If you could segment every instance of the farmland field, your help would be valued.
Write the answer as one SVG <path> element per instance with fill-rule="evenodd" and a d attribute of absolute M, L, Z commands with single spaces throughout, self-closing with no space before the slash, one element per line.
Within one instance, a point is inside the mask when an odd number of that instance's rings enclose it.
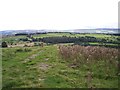
<path fill-rule="evenodd" d="M 68 33 L 49 33 L 45 34 L 41 34 L 35 35 L 32 36 L 37 38 L 39 37 L 43 38 L 44 37 L 52 37 L 61 36 L 74 37 L 81 37 L 90 36 L 98 38 L 109 38 L 110 39 L 117 38 L 118 36 L 107 35 L 103 34 L 92 34 L 94 33 L 88 34 L 86 34 L 82 33 L 84 34 L 80 34 Z M 111 37 L 112 37 L 113 38 L 111 38 Z"/>
<path fill-rule="evenodd" d="M 117 47 L 119 43 L 118 38 L 118 36 L 102 34 L 80 34 L 60 33 L 50 33 L 46 34 L 41 34 L 29 36 L 12 36 L 3 38 L 2 41 L 6 41 L 8 45 L 8 47 L 6 48 L 2 48 L 2 84 L 3 88 L 7 89 L 12 88 L 118 88 L 118 79 L 120 74 L 118 70 L 118 51 L 119 47 Z M 80 37 L 86 37 L 88 41 L 83 45 L 80 45 L 78 41 L 74 43 L 69 39 L 75 39 Z M 62 41 L 61 37 L 66 39 L 67 41 L 66 37 L 75 37 L 73 38 L 68 38 L 70 41 L 66 43 Z M 49 42 L 48 38 L 50 38 L 59 43 Z M 91 41 L 88 39 L 95 39 L 92 37 L 95 37 L 96 42 Z M 105 38 L 104 43 L 100 42 L 100 40 L 104 40 Z M 39 40 L 35 38 L 40 38 L 41 41 L 36 41 Z M 58 42 L 60 39 L 62 43 Z M 108 47 L 103 47 L 106 45 Z"/>

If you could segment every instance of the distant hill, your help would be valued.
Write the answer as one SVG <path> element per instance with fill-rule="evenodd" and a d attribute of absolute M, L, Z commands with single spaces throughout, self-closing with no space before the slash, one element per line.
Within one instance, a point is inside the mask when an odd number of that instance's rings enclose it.
<path fill-rule="evenodd" d="M 119 30 L 115 28 L 98 28 L 94 29 L 78 29 L 64 30 L 46 30 L 48 29 L 42 30 L 4 30 L 0 31 L 0 34 L 5 35 L 14 35 L 20 33 L 31 34 L 35 33 L 33 34 L 37 33 L 41 33 L 52 32 L 67 32 L 80 33 L 103 33 L 114 34 L 118 34 L 120 29 Z"/>

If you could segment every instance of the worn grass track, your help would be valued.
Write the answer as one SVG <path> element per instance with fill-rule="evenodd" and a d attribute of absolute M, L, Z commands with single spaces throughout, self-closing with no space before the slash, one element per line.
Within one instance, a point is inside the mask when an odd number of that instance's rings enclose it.
<path fill-rule="evenodd" d="M 87 66 L 85 66 L 81 68 L 77 68 L 75 69 L 71 67 L 69 67 L 69 62 L 67 62 L 61 58 L 58 52 L 58 50 L 59 50 L 57 45 L 52 45 L 48 46 L 44 46 L 43 48 L 39 47 L 26 47 L 22 48 L 18 47 L 10 48 L 3 48 L 2 60 L 3 66 L 3 87 L 6 88 L 16 87 L 21 88 L 32 88 L 30 87 L 37 88 L 77 88 L 87 88 L 86 82 L 86 78 L 85 76 L 87 72 L 87 71 L 85 67 Z M 103 78 L 94 77 L 94 78 L 92 81 L 92 83 L 95 87 L 100 88 L 117 88 L 118 86 L 118 79 L 117 77 L 108 79 L 106 80 Z M 25 48 L 32 50 L 30 51 L 25 51 Z M 97 73 L 97 68 L 95 66 L 94 71 L 95 69 Z M 97 74 L 99 77 L 99 74 L 103 72 L 99 72 Z M 17 49 L 22 49 L 21 51 Z M 27 59 L 28 59 L 28 61 L 24 61 Z M 105 67 L 100 67 L 103 68 Z"/>

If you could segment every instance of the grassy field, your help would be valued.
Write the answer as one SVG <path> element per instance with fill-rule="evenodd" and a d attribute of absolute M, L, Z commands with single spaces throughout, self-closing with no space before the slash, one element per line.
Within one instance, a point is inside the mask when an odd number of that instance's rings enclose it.
<path fill-rule="evenodd" d="M 14 43 L 15 44 L 20 43 L 19 39 L 24 38 L 26 38 L 26 36 L 21 36 L 23 35 L 19 36 L 11 36 L 5 37 L 0 39 L 0 41 L 6 41 L 8 43 Z M 23 42 L 22 41 L 22 43 L 23 43 Z"/>
<path fill-rule="evenodd" d="M 17 41 L 21 38 L 25 38 L 27 36 L 21 36 L 23 35 L 19 36 L 11 36 L 2 38 L 2 41 L 8 41 L 6 42 L 13 41 Z"/>
<path fill-rule="evenodd" d="M 103 44 L 95 42 L 91 42 L 88 44 L 97 45 L 109 45 L 114 46 L 118 46 L 118 44 L 114 44 L 110 43 Z"/>
<path fill-rule="evenodd" d="M 33 35 L 34 38 L 38 38 L 51 37 L 55 37 L 59 36 L 60 37 L 64 36 L 71 37 L 83 37 L 87 36 L 94 37 L 100 39 L 106 39 L 108 41 L 116 41 L 117 43 L 118 39 L 117 41 L 118 36 L 111 35 L 101 34 L 96 34 L 90 33 L 92 34 L 77 34 L 63 33 L 48 33 L 46 34 L 41 34 Z"/>
<path fill-rule="evenodd" d="M 27 87 L 25 88 L 32 87 L 36 88 L 35 87 L 56 88 L 66 88 L 64 87 L 71 88 L 76 88 L 74 87 L 83 88 L 87 88 L 86 78 L 85 76 L 87 73 L 86 67 L 78 68 L 75 69 L 68 66 L 68 62 L 67 62 L 63 60 L 59 57 L 58 48 L 58 46 L 57 45 L 53 45 L 49 46 L 46 46 L 42 48 L 38 47 L 26 48 L 31 50 L 33 50 L 28 52 L 23 50 L 25 50 L 25 48 L 15 48 L 3 49 L 3 61 L 2 59 L 3 67 L 3 87 L 9 88 L 12 87 L 19 87 L 17 88 L 23 87 Z M 94 68 L 94 69 L 97 74 L 95 78 L 94 76 L 92 83 L 95 87 L 100 88 L 117 88 L 118 86 L 118 77 L 114 74 L 118 71 L 114 71 L 114 69 L 112 69 L 111 75 L 114 75 L 110 78 L 109 79 L 105 79 L 104 74 L 104 72 L 99 72 L 100 69 Z M 24 51 L 19 51 L 19 49 L 21 49 Z M 102 74 L 104 76 L 98 76 Z M 102 66 L 101 68 L 103 68 Z"/>
<path fill-rule="evenodd" d="M 87 78 L 88 72 L 88 68 L 87 64 L 81 64 L 80 67 L 75 68 L 71 67 L 71 61 L 75 61 L 73 59 L 63 58 L 62 56 L 66 55 L 65 54 L 61 56 L 60 51 L 59 45 L 65 45 L 65 47 L 66 47 L 71 44 L 54 44 L 52 45 L 47 45 L 43 47 L 39 46 L 27 47 L 20 47 L 6 48 L 2 48 L 2 65 L 3 73 L 2 71 L 3 88 L 7 88 L 8 89 L 12 87 L 13 88 L 86 88 L 91 87 L 87 84 L 89 83 L 88 79 Z M 92 72 L 93 76 L 91 81 L 90 82 L 91 83 L 93 88 L 118 88 L 118 69 L 112 65 L 110 65 L 109 72 L 109 76 L 106 76 L 106 71 L 105 67 L 106 63 L 105 61 L 100 61 L 99 63 L 95 63 L 91 68 L 92 68 Z M 16 37 L 6 38 L 2 40 L 13 40 L 13 41 L 22 37 L 23 38 L 25 37 L 23 36 L 18 36 Z M 46 34 L 44 35 L 34 35 L 37 37 L 56 36 L 57 34 Z M 94 35 L 97 37 L 103 38 L 106 37 L 112 37 L 110 36 Z M 79 58 L 78 60 L 83 60 L 84 56 L 80 57 Z M 60 36 L 61 36 L 66 34 L 60 34 Z M 116 60 L 113 60 L 113 62 L 116 62 Z M 72 53 L 74 54 L 72 55 L 78 55 L 76 54 Z M 67 34 L 65 35 L 69 35 L 71 34 Z M 112 50 L 111 48 L 108 49 Z M 87 34 L 88 36 L 90 35 L 88 34 Z M 70 56 L 72 56 L 71 53 Z M 72 49 L 67 49 L 70 50 Z M 67 51 L 70 52 L 72 51 Z M 116 57 L 118 56 L 117 54 Z M 96 61 L 98 60 L 97 58 Z"/>
<path fill-rule="evenodd" d="M 90 36 L 98 38 L 108 38 L 113 37 L 111 35 L 99 34 L 91 34 L 93 33 L 89 34 L 77 34 L 63 33 L 49 33 L 45 34 L 40 34 L 34 35 L 32 36 L 37 38 L 38 37 L 44 38 L 42 37 L 52 37 L 61 36 L 65 36 L 70 37 L 68 36 L 73 37 L 79 37 Z M 116 37 L 118 36 L 113 36 Z"/>

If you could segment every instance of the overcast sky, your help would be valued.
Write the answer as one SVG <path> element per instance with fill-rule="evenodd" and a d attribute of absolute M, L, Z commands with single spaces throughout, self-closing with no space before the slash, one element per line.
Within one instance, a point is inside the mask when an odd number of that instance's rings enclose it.
<path fill-rule="evenodd" d="M 120 0 L 0 0 L 0 30 L 9 30 L 13 29 L 14 30 L 19 29 L 17 30 L 24 29 L 59 29 L 57 30 L 64 29 L 72 29 L 91 28 L 113 28 L 111 27 L 117 28 L 118 26 L 118 1 Z"/>

